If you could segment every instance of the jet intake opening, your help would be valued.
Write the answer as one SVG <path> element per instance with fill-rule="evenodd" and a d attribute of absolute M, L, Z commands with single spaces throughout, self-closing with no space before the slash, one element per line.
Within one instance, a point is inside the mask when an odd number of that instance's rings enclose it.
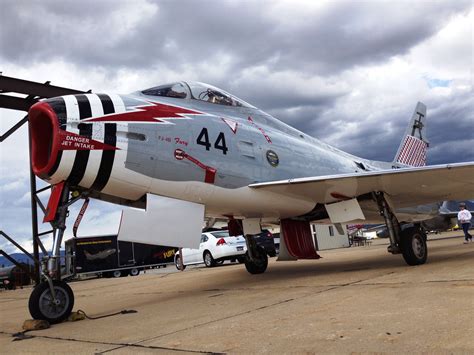
<path fill-rule="evenodd" d="M 53 166 L 57 158 L 58 150 L 56 147 L 58 138 L 59 135 L 54 133 L 58 131 L 58 123 L 56 115 L 49 105 L 42 102 L 33 105 L 29 112 L 29 125 L 31 137 L 31 159 L 33 172 L 38 176 L 45 177 Z"/>

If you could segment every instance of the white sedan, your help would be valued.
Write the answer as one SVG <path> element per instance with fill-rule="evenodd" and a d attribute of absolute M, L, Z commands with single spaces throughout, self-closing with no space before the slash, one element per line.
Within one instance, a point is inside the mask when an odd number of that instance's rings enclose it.
<path fill-rule="evenodd" d="M 225 260 L 237 260 L 240 262 L 244 262 L 245 254 L 247 250 L 245 239 L 241 236 L 233 237 L 229 236 L 228 231 L 214 231 L 203 233 L 201 237 L 199 249 L 182 248 L 183 266 L 203 263 L 208 267 L 212 267 Z M 178 269 L 180 269 L 180 261 L 181 255 L 178 251 L 175 256 L 175 264 Z"/>

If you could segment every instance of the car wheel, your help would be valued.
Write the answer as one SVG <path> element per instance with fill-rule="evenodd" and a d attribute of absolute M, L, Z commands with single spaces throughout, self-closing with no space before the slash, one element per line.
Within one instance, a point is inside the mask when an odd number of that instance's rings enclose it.
<path fill-rule="evenodd" d="M 181 261 L 180 260 L 180 256 L 176 256 L 175 261 L 175 265 L 177 269 L 177 270 L 181 270 L 181 264 L 180 266 Z M 183 266 L 182 270 L 184 271 L 186 267 L 186 265 L 183 265 Z"/>
<path fill-rule="evenodd" d="M 122 277 L 122 272 L 120 270 L 116 270 L 112 272 L 112 277 L 117 278 Z"/>
<path fill-rule="evenodd" d="M 206 250 L 203 255 L 203 257 L 204 263 L 206 267 L 213 267 L 217 264 L 216 263 L 210 252 Z"/>
<path fill-rule="evenodd" d="M 138 276 L 140 274 L 140 270 L 137 268 L 132 268 L 129 272 L 130 276 Z"/>

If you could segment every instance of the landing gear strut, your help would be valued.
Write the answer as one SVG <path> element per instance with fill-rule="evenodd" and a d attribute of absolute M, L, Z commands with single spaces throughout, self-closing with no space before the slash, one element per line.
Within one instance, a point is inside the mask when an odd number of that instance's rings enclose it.
<path fill-rule="evenodd" d="M 245 259 L 245 266 L 248 272 L 252 274 L 259 274 L 265 272 L 268 264 L 268 258 L 265 249 L 257 245 L 253 236 L 251 235 L 245 235 L 245 238 L 247 246 L 247 253 Z"/>
<path fill-rule="evenodd" d="M 426 241 L 426 235 L 419 225 L 415 225 L 407 228 L 402 229 L 398 220 L 391 208 L 385 196 L 382 192 L 374 192 L 374 199 L 378 205 L 380 213 L 384 218 L 388 230 L 390 241 L 388 251 L 393 254 L 398 254 L 402 253 L 404 259 L 408 265 L 420 265 L 426 263 L 428 252 Z"/>
<path fill-rule="evenodd" d="M 65 222 L 68 214 L 68 207 L 73 203 L 80 199 L 80 195 L 69 200 L 69 189 L 66 184 L 62 190 L 60 200 L 55 218 L 51 223 L 53 227 L 53 243 L 52 252 L 49 254 L 43 249 L 44 256 L 41 262 L 41 277 L 42 281 L 35 287 L 29 298 L 29 309 L 31 316 L 35 319 L 40 319 L 47 320 L 50 324 L 58 323 L 66 319 L 70 314 L 74 305 L 74 296 L 73 292 L 66 282 L 61 281 L 60 260 L 60 249 L 64 233 L 66 226 Z"/>

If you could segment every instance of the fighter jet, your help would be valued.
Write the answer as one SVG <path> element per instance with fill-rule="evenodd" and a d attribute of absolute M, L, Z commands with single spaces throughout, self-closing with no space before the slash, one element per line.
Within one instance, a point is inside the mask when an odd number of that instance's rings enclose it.
<path fill-rule="evenodd" d="M 87 260 L 90 261 L 101 260 L 105 259 L 111 255 L 115 254 L 117 249 L 111 248 L 96 253 L 94 254 L 89 253 L 88 251 L 84 250 L 84 255 L 85 255 Z"/>
<path fill-rule="evenodd" d="M 245 266 L 251 274 L 264 273 L 268 262 L 266 253 L 256 245 L 252 235 L 260 233 L 262 224 L 279 223 L 281 231 L 280 260 L 319 258 L 310 230 L 310 222 L 334 223 L 337 227 L 347 223 L 386 223 L 390 239 L 389 253 L 401 254 L 409 265 L 424 264 L 427 258 L 426 234 L 419 223 L 438 214 L 438 201 L 474 198 L 474 162 L 432 166 L 426 166 L 427 140 L 425 136 L 426 106 L 421 103 L 417 104 L 393 161 L 387 162 L 369 160 L 349 154 L 301 132 L 235 96 L 213 86 L 197 82 L 175 82 L 124 95 L 92 93 L 55 97 L 37 103 L 28 111 L 32 145 L 32 169 L 37 176 L 53 185 L 45 220 L 56 226 L 53 250 L 43 274 L 50 286 L 38 286 L 30 299 L 30 311 L 34 318 L 48 319 L 53 322 L 64 319 L 73 307 L 70 302 L 53 314 L 40 303 L 41 295 L 46 292 L 73 295 L 67 284 L 53 279 L 69 205 L 84 196 L 132 207 L 123 210 L 118 239 L 139 242 L 197 248 L 204 220 L 227 219 L 230 235 L 245 235 L 248 249 Z"/>
<path fill-rule="evenodd" d="M 439 215 L 431 219 L 422 222 L 423 229 L 430 231 L 445 231 L 458 225 L 457 215 L 459 211 L 459 203 L 464 202 L 466 205 L 466 209 L 470 211 L 474 215 L 474 201 L 447 201 L 443 201 L 439 209 Z"/>

